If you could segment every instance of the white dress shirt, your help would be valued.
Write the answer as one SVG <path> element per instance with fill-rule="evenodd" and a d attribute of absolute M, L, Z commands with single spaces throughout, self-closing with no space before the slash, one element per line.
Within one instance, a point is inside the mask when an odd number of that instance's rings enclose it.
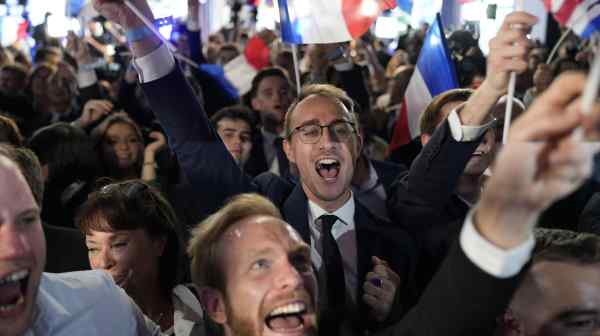
<path fill-rule="evenodd" d="M 122 289 L 117 286 L 110 275 L 104 271 L 83 271 L 78 272 L 55 274 L 43 273 L 41 277 L 32 326 L 26 331 L 25 336 L 43 335 L 60 336 L 82 335 L 91 336 L 116 335 L 159 335 L 160 330 L 149 321 L 148 322 L 137 306 Z"/>

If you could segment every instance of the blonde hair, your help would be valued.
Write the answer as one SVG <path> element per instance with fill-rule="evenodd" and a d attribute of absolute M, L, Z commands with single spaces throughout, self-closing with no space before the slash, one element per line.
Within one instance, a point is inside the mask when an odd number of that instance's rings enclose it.
<path fill-rule="evenodd" d="M 345 91 L 330 84 L 311 84 L 303 87 L 301 93 L 289 108 L 285 116 L 284 125 L 284 130 L 285 138 L 289 140 L 292 132 L 291 127 L 291 120 L 293 112 L 295 111 L 300 103 L 311 96 L 318 96 L 327 97 L 342 104 L 349 112 L 349 116 L 350 120 L 355 126 L 357 129 L 359 127 L 357 115 L 354 110 L 355 103 L 346 93 Z"/>
<path fill-rule="evenodd" d="M 205 287 L 211 287 L 225 293 L 225 277 L 220 256 L 218 252 L 221 239 L 227 230 L 240 221 L 246 218 L 254 216 L 269 216 L 282 219 L 281 213 L 275 205 L 266 198 L 257 194 L 241 194 L 233 198 L 222 208 L 203 221 L 192 231 L 192 235 L 187 250 L 188 255 L 191 257 L 191 274 L 193 283 L 200 288 Z"/>

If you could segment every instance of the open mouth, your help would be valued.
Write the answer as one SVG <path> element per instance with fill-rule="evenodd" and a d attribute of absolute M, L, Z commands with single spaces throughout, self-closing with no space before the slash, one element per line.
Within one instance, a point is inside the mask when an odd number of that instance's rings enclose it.
<path fill-rule="evenodd" d="M 5 315 L 10 314 L 17 310 L 25 301 L 26 291 L 27 293 L 28 282 L 30 274 L 29 270 L 19 270 L 8 275 L 0 279 L 0 315 Z"/>
<path fill-rule="evenodd" d="M 266 326 L 273 331 L 279 333 L 284 333 L 295 332 L 304 329 L 304 316 L 307 312 L 307 307 L 305 303 L 301 302 L 296 302 L 279 307 L 273 310 L 265 319 Z"/>
<path fill-rule="evenodd" d="M 318 174 L 327 181 L 335 181 L 339 173 L 340 169 L 340 162 L 336 159 L 326 158 L 328 159 L 321 159 L 316 162 L 315 168 Z"/>

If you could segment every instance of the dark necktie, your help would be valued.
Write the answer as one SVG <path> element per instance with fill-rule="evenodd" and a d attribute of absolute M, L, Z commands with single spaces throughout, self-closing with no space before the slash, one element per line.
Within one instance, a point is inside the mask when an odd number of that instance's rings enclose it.
<path fill-rule="evenodd" d="M 322 257 L 324 264 L 326 277 L 327 309 L 320 325 L 320 331 L 327 331 L 333 333 L 339 332 L 339 325 L 343 317 L 345 306 L 345 285 L 344 271 L 340 252 L 332 233 L 332 227 L 339 217 L 331 215 L 320 216 L 322 232 Z"/>

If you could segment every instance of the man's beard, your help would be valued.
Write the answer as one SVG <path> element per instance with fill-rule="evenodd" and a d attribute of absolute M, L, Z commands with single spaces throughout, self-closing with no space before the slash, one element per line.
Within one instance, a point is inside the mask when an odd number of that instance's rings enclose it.
<path fill-rule="evenodd" d="M 228 299 L 225 303 L 225 307 L 228 321 L 228 325 L 230 329 L 233 336 L 259 336 L 259 331 L 254 329 L 253 325 L 253 321 L 249 320 L 248 317 L 244 317 L 238 316 L 236 312 L 232 308 L 232 304 Z"/>

